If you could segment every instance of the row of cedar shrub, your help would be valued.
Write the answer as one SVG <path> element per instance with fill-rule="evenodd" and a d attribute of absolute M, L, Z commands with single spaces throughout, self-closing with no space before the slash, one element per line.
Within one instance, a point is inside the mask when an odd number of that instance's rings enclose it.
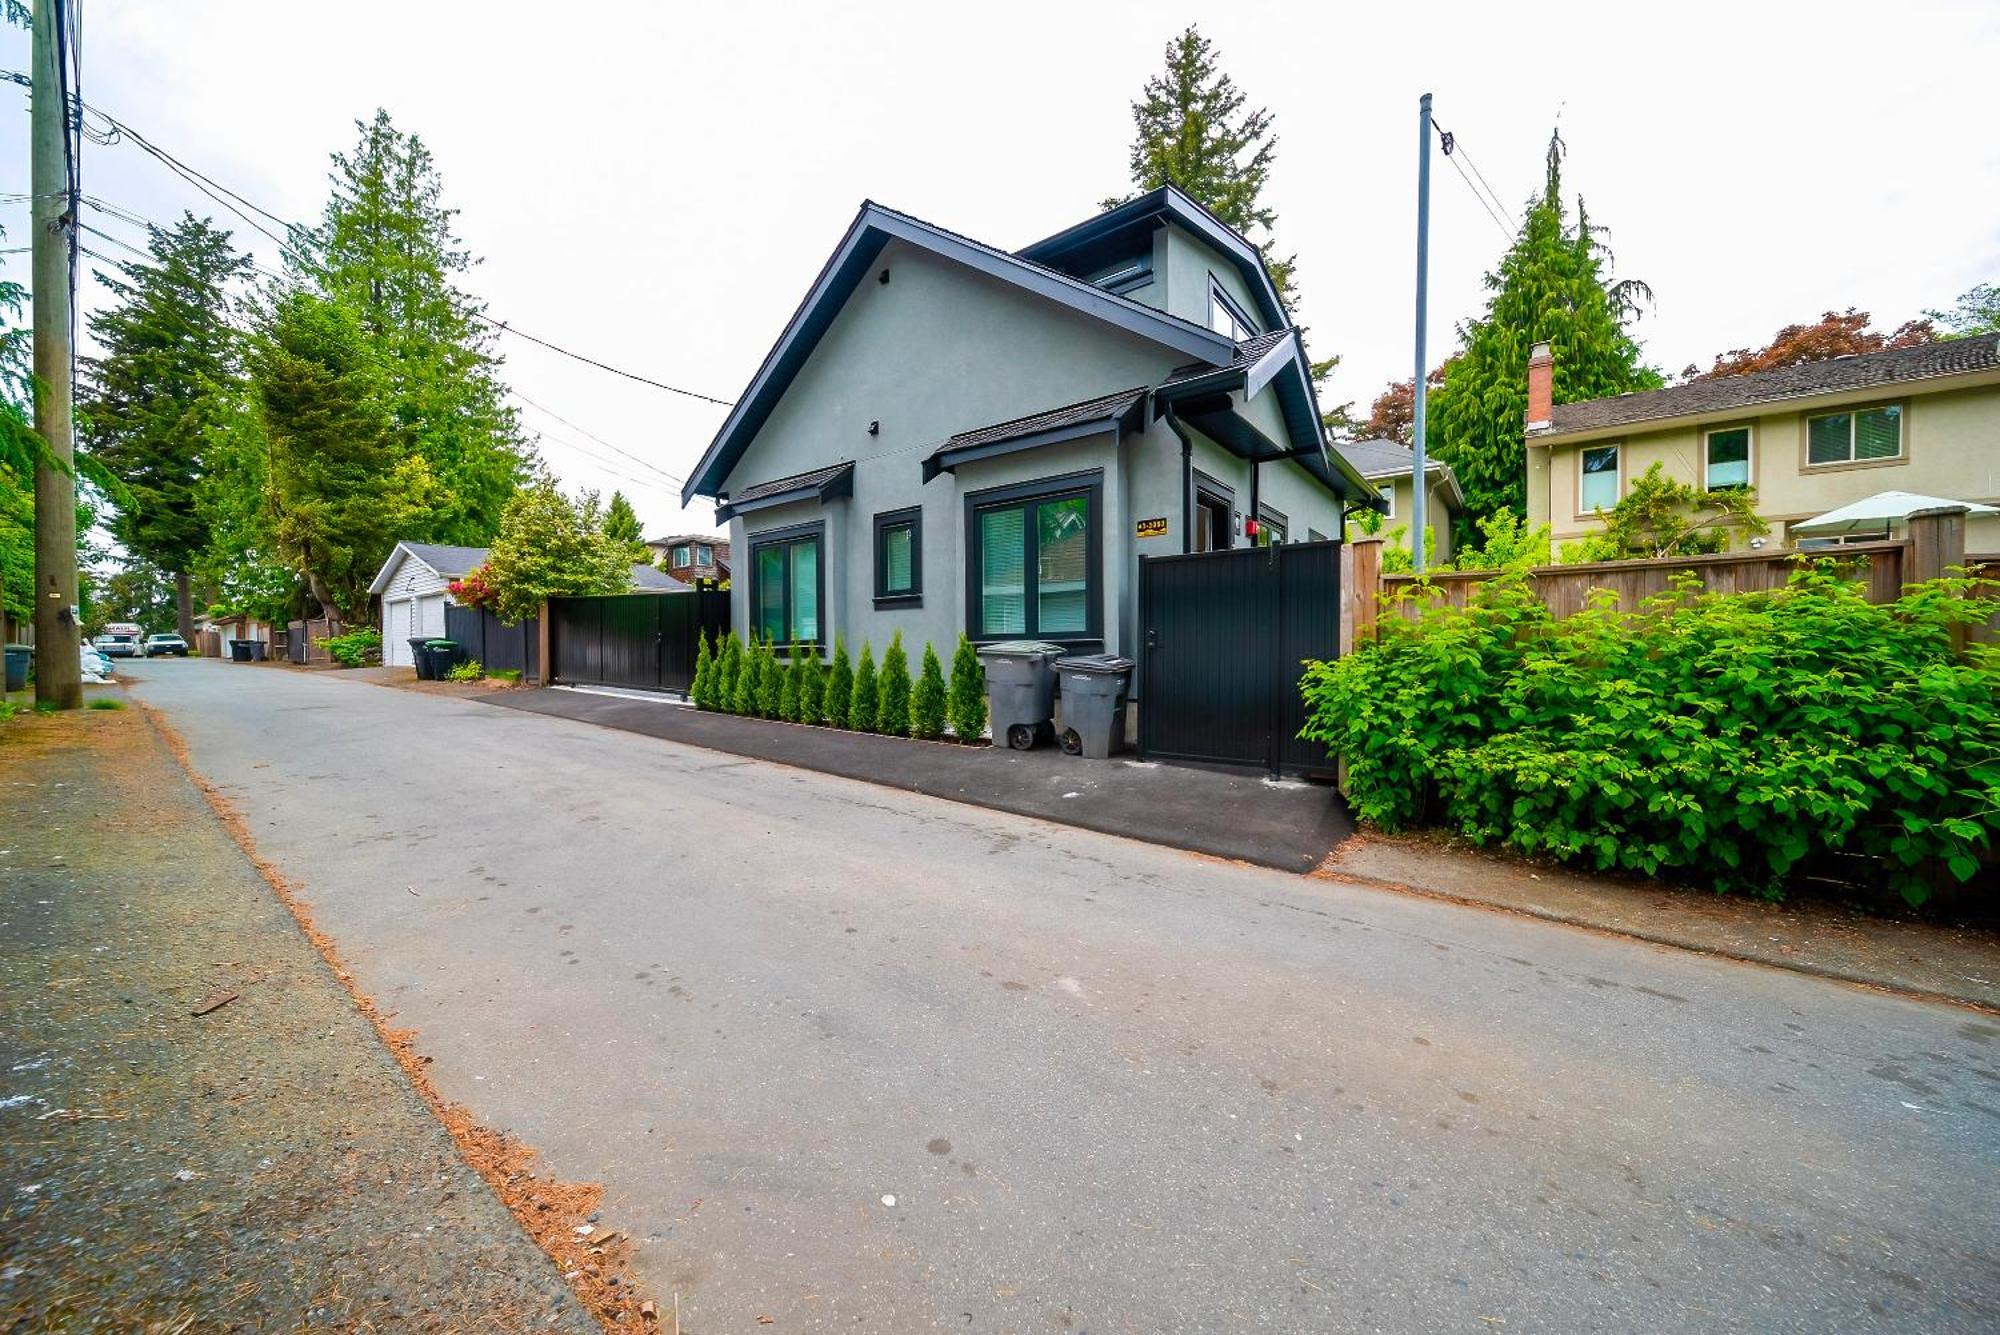
<path fill-rule="evenodd" d="M 1302 684 L 1310 718 L 1301 735 L 1324 742 L 1345 760 L 1349 798 L 1362 819 L 1386 829 L 1439 824 L 1474 842 L 1606 869 L 1678 875 L 1773 898 L 1800 872 L 1876 875 L 1915 904 L 1941 883 L 1970 880 L 2000 829 L 2000 649 L 1963 641 L 1991 608 L 1992 582 L 1953 577 L 1910 586 L 1896 603 L 1876 605 L 1829 561 L 1801 566 L 1778 591 L 1705 594 L 1696 576 L 1628 613 L 1607 593 L 1581 614 L 1558 620 L 1518 572 L 1481 585 L 1465 607 L 1431 606 L 1416 620 L 1384 616 L 1378 641 L 1334 662 L 1310 664 Z"/>
<path fill-rule="evenodd" d="M 744 642 L 732 629 L 714 649 L 705 631 L 700 638 L 691 698 L 699 709 L 889 735 L 935 740 L 949 733 L 962 741 L 978 742 L 985 732 L 987 709 L 983 668 L 969 640 L 960 635 L 948 686 L 933 647 L 927 643 L 914 681 L 899 631 L 895 634 L 878 668 L 870 644 L 864 643 L 857 665 L 850 663 L 844 637 L 837 638 L 831 663 L 822 663 L 818 650 L 794 645 L 783 658 L 770 640 Z"/>

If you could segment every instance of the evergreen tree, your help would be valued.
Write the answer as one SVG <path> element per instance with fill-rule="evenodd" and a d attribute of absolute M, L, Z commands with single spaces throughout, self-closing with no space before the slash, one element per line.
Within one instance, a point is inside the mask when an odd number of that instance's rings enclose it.
<path fill-rule="evenodd" d="M 620 490 L 614 490 L 605 512 L 603 527 L 606 537 L 617 544 L 628 553 L 630 564 L 651 564 L 651 553 L 644 543 L 642 526 L 631 503 Z"/>
<path fill-rule="evenodd" d="M 853 684 L 853 675 L 844 636 L 837 636 L 834 653 L 823 695 L 823 710 L 828 724 L 838 728 L 848 728 Z"/>
<path fill-rule="evenodd" d="M 865 732 L 875 732 L 879 721 L 879 702 L 877 674 L 871 648 L 865 641 L 854 676 L 847 718 L 849 729 Z"/>
<path fill-rule="evenodd" d="M 795 642 L 791 647 L 787 663 L 781 669 L 782 682 L 778 702 L 777 717 L 788 722 L 800 722 L 800 680 L 803 674 L 803 656 Z"/>
<path fill-rule="evenodd" d="M 965 635 L 961 633 L 955 652 L 951 678 L 948 710 L 953 733 L 959 740 L 970 743 L 980 741 L 985 729 L 988 709 L 983 667 L 972 644 Z"/>
<path fill-rule="evenodd" d="M 496 334 L 483 322 L 484 307 L 456 284 L 476 262 L 455 233 L 456 210 L 445 205 L 441 175 L 424 141 L 396 128 L 383 110 L 357 127 L 359 138 L 353 152 L 333 155 L 332 190 L 320 227 L 298 239 L 311 264 L 295 263 L 295 272 L 352 311 L 381 368 L 392 431 L 403 451 L 423 460 L 443 485 L 403 537 L 476 545 L 490 540 L 507 499 L 531 477 L 533 457 L 498 378 L 499 360 L 490 347 Z"/>
<path fill-rule="evenodd" d="M 799 694 L 799 722 L 818 725 L 824 722 L 826 674 L 817 649 L 804 654 Z"/>
<path fill-rule="evenodd" d="M 1142 98 L 1131 105 L 1136 132 L 1129 154 L 1130 177 L 1138 194 L 1171 182 L 1233 228 L 1258 244 L 1282 300 L 1289 308 L 1294 302 L 1293 272 L 1295 257 L 1278 257 L 1271 252 L 1276 213 L 1262 198 L 1278 148 L 1268 109 L 1246 110 L 1246 96 L 1222 70 L 1214 46 L 1192 24 L 1165 47 L 1165 69 L 1145 82 Z M 1103 207 L 1113 208 L 1123 200 L 1111 199 Z"/>
<path fill-rule="evenodd" d="M 0 643 L 12 643 L 21 637 L 16 627 L 32 618 L 34 602 L 34 526 L 33 469 L 48 452 L 31 425 L 33 407 L 32 328 L 21 319 L 28 295 L 22 284 L 0 279 Z"/>
<path fill-rule="evenodd" d="M 761 692 L 761 679 L 762 658 L 760 646 L 754 639 L 744 646 L 732 696 L 732 713 L 753 718 L 757 713 Z"/>
<path fill-rule="evenodd" d="M 935 739 L 943 734 L 947 711 L 947 695 L 940 662 L 932 645 L 927 642 L 922 656 L 920 672 L 911 694 L 909 731 L 912 736 L 925 739 Z"/>
<path fill-rule="evenodd" d="M 314 599 L 346 621 L 359 625 L 369 622 L 369 586 L 381 563 L 427 505 L 435 488 L 423 460 L 403 456 L 381 411 L 379 369 L 350 311 L 309 291 L 293 290 L 276 298 L 251 353 L 253 383 L 268 454 L 266 493 L 277 554 L 305 581 Z"/>
<path fill-rule="evenodd" d="M 715 664 L 706 630 L 702 629 L 698 634 L 698 649 L 695 670 L 688 697 L 699 709 L 708 710 L 713 708 L 711 693 Z"/>
<path fill-rule="evenodd" d="M 883 656 L 877 687 L 879 696 L 877 730 L 890 736 L 908 736 L 910 726 L 910 702 L 912 685 L 907 654 L 899 630 L 893 634 L 891 643 Z"/>
<path fill-rule="evenodd" d="M 1461 352 L 1447 366 L 1443 387 L 1433 396 L 1429 421 L 1435 455 L 1452 466 L 1468 501 L 1461 521 L 1468 537 L 1477 521 L 1503 508 L 1526 513 L 1526 362 L 1533 344 L 1549 342 L 1554 358 L 1554 401 L 1558 404 L 1660 387 L 1661 374 L 1641 364 L 1641 350 L 1627 328 L 1638 317 L 1638 299 L 1651 294 L 1637 281 L 1608 282 L 1610 255 L 1579 198 L 1573 226 L 1562 200 L 1561 168 L 1564 146 L 1559 134 L 1551 134 L 1544 191 L 1530 201 L 1516 240 L 1484 283 L 1492 293 L 1482 318 L 1460 325 Z"/>
<path fill-rule="evenodd" d="M 780 718 L 785 672 L 776 655 L 774 642 L 767 638 L 762 643 L 759 658 L 757 714 L 766 719 Z"/>
<path fill-rule="evenodd" d="M 737 694 L 743 663 L 742 643 L 733 628 L 724 639 L 715 691 L 715 708 L 725 712 L 741 712 L 736 703 Z"/>
<path fill-rule="evenodd" d="M 148 227 L 147 259 L 122 261 L 113 274 L 97 273 L 116 304 L 91 314 L 88 323 L 101 355 L 84 359 L 77 417 L 83 445 L 122 482 L 126 497 L 111 520 L 111 531 L 131 553 L 171 574 L 176 587 L 175 616 L 180 635 L 193 639 L 192 571 L 210 543 L 197 491 L 207 469 L 204 454 L 219 430 L 242 420 L 230 405 L 241 403 L 245 390 L 241 333 L 230 324 L 228 285 L 246 273 L 250 259 L 234 249 L 228 232 L 185 213 L 172 228 Z"/>

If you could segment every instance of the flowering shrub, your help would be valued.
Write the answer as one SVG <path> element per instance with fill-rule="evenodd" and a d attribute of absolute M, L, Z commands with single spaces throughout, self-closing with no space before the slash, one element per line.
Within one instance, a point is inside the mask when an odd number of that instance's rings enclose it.
<path fill-rule="evenodd" d="M 460 605 L 477 608 L 488 608 L 494 605 L 498 595 L 491 582 L 488 566 L 483 565 L 462 578 L 448 583 L 449 592 Z"/>
<path fill-rule="evenodd" d="M 1473 841 L 1608 869 L 1675 874 L 1775 898 L 1800 865 L 1838 854 L 1865 855 L 1911 904 L 1923 902 L 1943 876 L 1969 880 L 2000 826 L 2000 650 L 1957 647 L 1958 630 L 1982 617 L 1971 579 L 1947 579 L 1909 588 L 1895 604 L 1870 605 L 1860 586 L 1824 563 L 1799 569 L 1779 591 L 1705 594 L 1694 577 L 1634 612 L 1619 612 L 1608 598 L 1565 620 L 1554 619 L 1521 574 L 1503 576 L 1475 589 L 1466 608 L 1430 607 L 1419 621 L 1384 616 L 1379 641 L 1337 661 L 1310 664 L 1302 684 L 1310 716 L 1302 735 L 1329 745 L 1347 764 L 1349 794 L 1360 817 L 1385 829 L 1439 823 Z"/>

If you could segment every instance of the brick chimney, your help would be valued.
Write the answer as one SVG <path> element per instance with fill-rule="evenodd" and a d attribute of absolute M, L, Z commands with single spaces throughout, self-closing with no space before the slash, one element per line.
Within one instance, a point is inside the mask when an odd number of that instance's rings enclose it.
<path fill-rule="evenodd" d="M 1525 416 L 1525 433 L 1532 435 L 1549 430 L 1552 424 L 1553 376 L 1553 361 L 1549 343 L 1538 343 L 1532 348 L 1527 367 L 1527 404 Z"/>

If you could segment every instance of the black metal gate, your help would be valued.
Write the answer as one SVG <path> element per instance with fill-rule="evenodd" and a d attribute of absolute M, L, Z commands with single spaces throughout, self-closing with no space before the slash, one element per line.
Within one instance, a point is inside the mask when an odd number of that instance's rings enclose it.
<path fill-rule="evenodd" d="M 1275 773 L 1331 773 L 1334 762 L 1323 746 L 1296 737 L 1306 718 L 1299 687 L 1305 661 L 1339 655 L 1341 543 L 1328 541 L 1141 559 L 1139 617 L 1141 636 L 1139 723 L 1141 753 L 1147 758 L 1261 766 Z"/>
<path fill-rule="evenodd" d="M 712 645 L 728 630 L 729 595 L 715 587 L 702 587 L 685 592 L 551 599 L 548 605 L 552 679 L 562 683 L 612 685 L 654 690 L 686 691 L 692 683 L 701 632 L 706 631 Z"/>

